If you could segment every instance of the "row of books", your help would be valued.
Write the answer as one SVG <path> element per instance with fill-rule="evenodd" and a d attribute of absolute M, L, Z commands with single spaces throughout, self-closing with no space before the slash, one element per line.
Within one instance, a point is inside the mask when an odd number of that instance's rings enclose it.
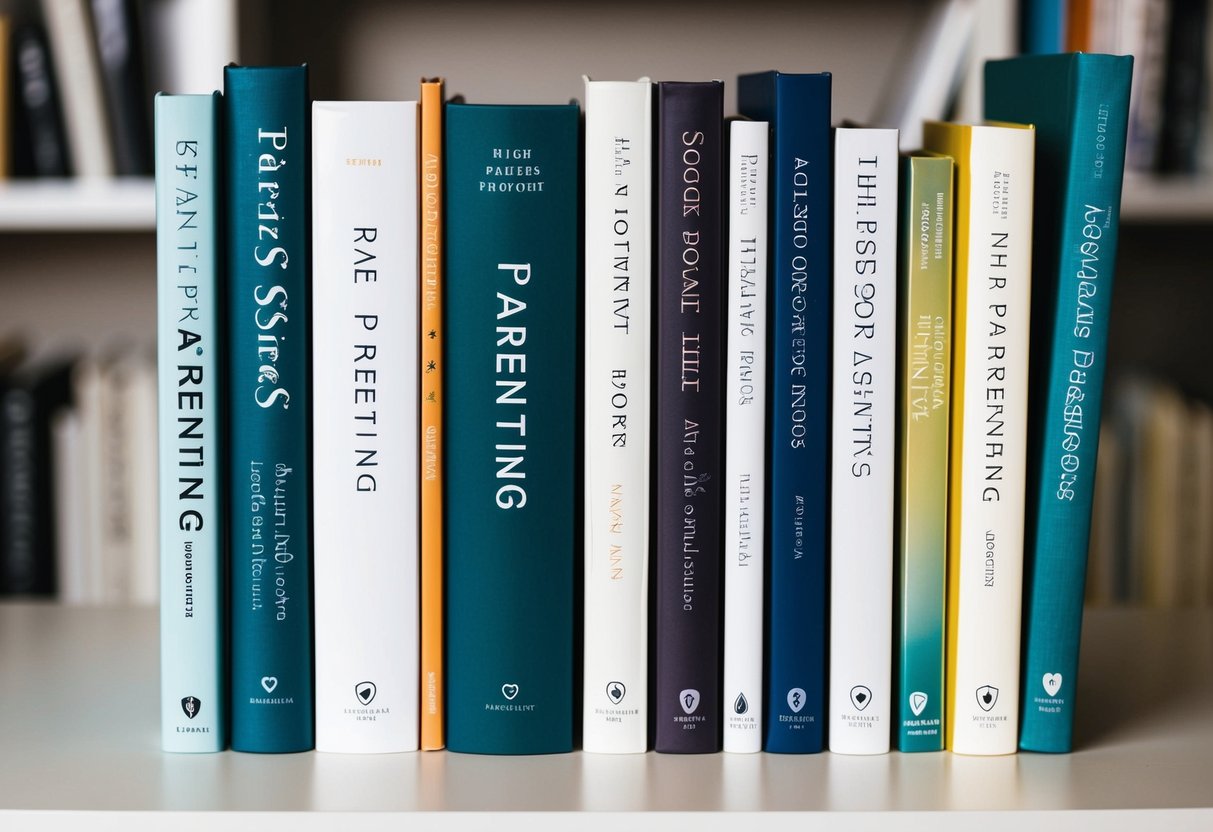
<path fill-rule="evenodd" d="M 725 122 L 722 82 L 586 82 L 584 143 L 577 106 L 443 104 L 440 82 L 423 82 L 419 102 L 309 102 L 305 67 L 228 67 L 223 95 L 157 97 L 163 735 L 168 750 L 274 750 L 393 751 L 421 747 L 485 753 L 550 753 L 582 748 L 605 752 L 822 751 L 950 750 L 978 754 L 1069 749 L 1107 320 L 1117 232 L 1131 58 L 1063 54 L 987 65 L 987 125 L 926 124 L 925 151 L 899 156 L 897 130 L 830 126 L 830 74 L 759 73 L 738 78 L 739 120 Z M 1029 321 L 1035 376 L 1029 445 Z"/>

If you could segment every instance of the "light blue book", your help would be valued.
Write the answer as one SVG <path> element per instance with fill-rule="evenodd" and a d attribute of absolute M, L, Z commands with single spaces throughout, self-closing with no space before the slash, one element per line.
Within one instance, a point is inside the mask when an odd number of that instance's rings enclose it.
<path fill-rule="evenodd" d="M 221 97 L 216 95 L 157 95 L 155 101 L 155 151 L 157 250 L 157 326 L 158 348 L 161 683 L 162 748 L 168 752 L 218 752 L 226 747 L 226 695 L 225 691 L 222 472 L 220 449 L 221 406 L 218 290 L 219 244 L 217 116 Z"/>

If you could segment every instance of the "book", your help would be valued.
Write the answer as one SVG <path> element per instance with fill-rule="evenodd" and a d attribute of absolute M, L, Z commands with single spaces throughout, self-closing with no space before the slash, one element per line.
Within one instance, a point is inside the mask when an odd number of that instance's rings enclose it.
<path fill-rule="evenodd" d="M 1027 432 L 1028 335 L 1031 262 L 1034 134 L 1029 125 L 972 125 L 929 122 L 924 129 L 925 148 L 953 157 L 956 165 L 953 364 L 950 440 L 945 742 L 947 749 L 964 754 L 1010 754 L 1016 750 L 1018 730 L 1020 621 L 1022 582 Z"/>
<path fill-rule="evenodd" d="M 1070 750 L 1087 555 L 1089 548 L 1103 388 L 1108 358 L 1107 344 L 1116 258 L 1132 64 L 1131 56 L 1068 54 L 991 62 L 986 69 L 986 110 L 988 118 L 1034 124 L 1036 137 L 1030 401 L 1032 412 L 1028 475 L 1023 622 L 1023 701 L 1020 748 L 1039 751 Z"/>
<path fill-rule="evenodd" d="M 35 23 L 17 26 L 13 34 L 12 49 L 14 60 L 14 95 L 12 156 L 14 174 L 53 177 L 67 176 L 70 167 L 57 83 L 44 30 Z"/>
<path fill-rule="evenodd" d="M 419 744 L 419 442 L 417 396 L 419 382 L 418 127 L 417 102 L 316 101 L 312 106 L 312 384 L 315 391 L 312 435 L 316 747 L 318 751 L 383 753 L 416 750 Z"/>
<path fill-rule="evenodd" d="M 820 752 L 824 746 L 829 499 L 832 197 L 831 180 L 831 75 L 767 72 L 739 77 L 738 98 L 741 114 L 771 123 L 770 152 L 770 295 L 768 527 L 767 698 L 764 750 L 785 753 Z"/>
<path fill-rule="evenodd" d="M 421 81 L 419 109 L 420 127 L 421 250 L 420 259 L 421 284 L 419 373 L 421 465 L 420 470 L 420 678 L 421 682 L 420 745 L 423 751 L 444 748 L 445 684 L 443 626 L 443 586 L 444 550 L 443 527 L 443 481 L 444 459 L 443 414 L 445 399 L 443 380 L 445 376 L 443 310 L 444 297 L 443 220 L 444 160 L 443 137 L 443 81 L 439 79 Z"/>
<path fill-rule="evenodd" d="M 764 725 L 763 680 L 765 584 L 765 461 L 766 457 L 768 240 L 769 124 L 763 121 L 734 120 L 729 126 L 728 165 L 728 301 L 726 313 L 725 407 L 724 590 L 723 749 L 727 752 L 751 753 L 761 751 Z"/>
<path fill-rule="evenodd" d="M 1065 49 L 1067 41 L 1067 20 L 1069 16 L 1068 6 L 1075 0 L 1025 0 L 1020 7 L 1020 26 L 1021 52 L 1028 54 L 1051 54 L 1060 53 Z"/>
<path fill-rule="evenodd" d="M 120 448 L 126 459 L 124 467 L 127 499 L 125 520 L 128 542 L 129 604 L 153 607 L 159 600 L 159 573 L 158 512 L 149 509 L 157 505 L 158 445 L 155 439 L 157 432 L 157 366 L 154 352 L 149 345 L 134 345 L 121 358 L 120 406 L 123 412 Z"/>
<path fill-rule="evenodd" d="M 100 65 L 92 34 L 92 23 L 88 0 L 39 0 L 47 31 L 51 57 L 55 68 L 58 92 L 62 101 L 62 111 L 71 171 L 74 176 L 90 178 L 114 176 L 115 160 L 108 118 L 105 106 Z"/>
<path fill-rule="evenodd" d="M 571 752 L 573 744 L 576 444 L 579 259 L 579 107 L 448 104 L 446 108 L 446 297 L 460 300 L 446 305 L 446 429 L 445 466 L 446 543 L 447 747 L 452 751 L 503 754 Z"/>
<path fill-rule="evenodd" d="M 148 75 L 159 82 L 162 88 L 184 93 L 206 93 L 222 87 L 223 67 L 239 60 L 241 35 L 266 24 L 268 20 L 259 10 L 251 13 L 236 2 L 215 2 L 211 0 L 157 0 L 142 7 Z"/>
<path fill-rule="evenodd" d="M 143 35 L 137 0 L 90 0 L 93 39 L 95 43 L 114 156 L 114 172 L 120 176 L 150 175 L 152 171 L 151 135 L 149 129 L 144 64 Z"/>
<path fill-rule="evenodd" d="M 1201 165 L 1200 152 L 1208 127 L 1209 73 L 1208 60 L 1209 0 L 1172 0 L 1168 4 L 1168 21 L 1166 37 L 1164 79 L 1161 92 L 1161 117 L 1156 160 L 1156 170 L 1165 173 L 1197 174 Z"/>
<path fill-rule="evenodd" d="M 10 178 L 12 170 L 12 160 L 11 139 L 14 129 L 12 114 L 14 108 L 11 102 L 11 96 L 14 85 L 10 79 L 13 62 L 12 51 L 13 45 L 11 19 L 8 14 L 0 13 L 0 180 Z"/>
<path fill-rule="evenodd" d="M 838 127 L 834 133 L 833 341 L 829 639 L 829 748 L 834 753 L 879 754 L 889 751 L 891 703 L 894 505 L 897 292 L 898 134 L 896 128 Z"/>
<path fill-rule="evenodd" d="M 220 205 L 220 95 L 156 95 L 154 106 L 157 228 L 158 445 L 161 747 L 167 751 L 220 751 L 227 746 L 225 551 L 227 532 L 224 522 L 225 460 L 221 452 L 225 390 L 222 377 L 224 358 L 220 324 L 223 256 Z"/>
<path fill-rule="evenodd" d="M 904 752 L 942 750 L 943 744 L 946 553 L 948 475 L 948 423 L 951 394 L 953 210 L 953 164 L 950 157 L 911 152 L 902 159 L 902 205 L 900 234 L 897 422 L 896 545 L 896 680 L 897 748 Z"/>
<path fill-rule="evenodd" d="M 644 753 L 648 742 L 648 599 L 650 556 L 650 437 L 652 245 L 652 85 L 647 78 L 629 83 L 585 79 L 585 320 L 584 459 L 584 660 L 582 694 L 582 748 L 588 752 Z"/>
<path fill-rule="evenodd" d="M 309 750 L 313 745 L 313 666 L 312 659 L 309 413 L 309 321 L 310 261 L 308 229 L 309 145 L 307 67 L 230 67 L 225 68 L 223 121 L 225 178 L 227 357 L 229 466 L 231 679 L 231 746 L 239 751 L 282 752 Z"/>
<path fill-rule="evenodd" d="M 715 82 L 660 82 L 656 91 L 656 309 L 655 398 L 654 544 L 656 548 L 654 703 L 655 751 L 670 753 L 705 753 L 719 751 L 722 706 L 720 684 L 722 463 L 723 241 L 721 228 L 723 83 Z"/>

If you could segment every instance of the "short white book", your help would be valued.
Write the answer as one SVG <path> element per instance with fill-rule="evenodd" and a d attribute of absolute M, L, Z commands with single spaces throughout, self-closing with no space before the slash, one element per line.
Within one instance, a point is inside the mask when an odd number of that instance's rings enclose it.
<path fill-rule="evenodd" d="M 416 750 L 419 744 L 419 524 L 418 397 L 419 311 L 417 106 L 415 102 L 317 102 L 313 103 L 313 421 L 316 749 L 335 752 L 396 752 Z"/>

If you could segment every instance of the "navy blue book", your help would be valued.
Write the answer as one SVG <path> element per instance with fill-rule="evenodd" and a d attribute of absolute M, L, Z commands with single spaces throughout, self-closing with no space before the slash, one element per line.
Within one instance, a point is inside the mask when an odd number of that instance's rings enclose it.
<path fill-rule="evenodd" d="M 228 67 L 224 76 L 227 258 L 229 448 L 231 659 L 231 747 L 239 751 L 288 752 L 312 749 L 314 743 L 312 678 L 309 507 L 308 297 L 310 266 L 308 235 L 309 108 L 306 67 Z"/>
<path fill-rule="evenodd" d="M 722 82 L 661 82 L 657 88 L 656 120 L 657 224 L 656 356 L 655 483 L 656 600 L 655 605 L 655 751 L 674 753 L 707 753 L 719 750 L 721 739 L 721 556 L 723 399 L 721 386 L 723 345 L 722 314 L 722 177 L 723 86 Z"/>
<path fill-rule="evenodd" d="M 830 421 L 832 188 L 831 175 L 831 77 L 829 73 L 787 74 L 771 71 L 739 76 L 738 106 L 742 115 L 771 123 L 770 212 L 772 250 L 770 266 L 769 441 L 768 522 L 768 665 L 765 751 L 810 754 L 823 750 L 826 656 L 826 566 L 828 554 Z"/>

